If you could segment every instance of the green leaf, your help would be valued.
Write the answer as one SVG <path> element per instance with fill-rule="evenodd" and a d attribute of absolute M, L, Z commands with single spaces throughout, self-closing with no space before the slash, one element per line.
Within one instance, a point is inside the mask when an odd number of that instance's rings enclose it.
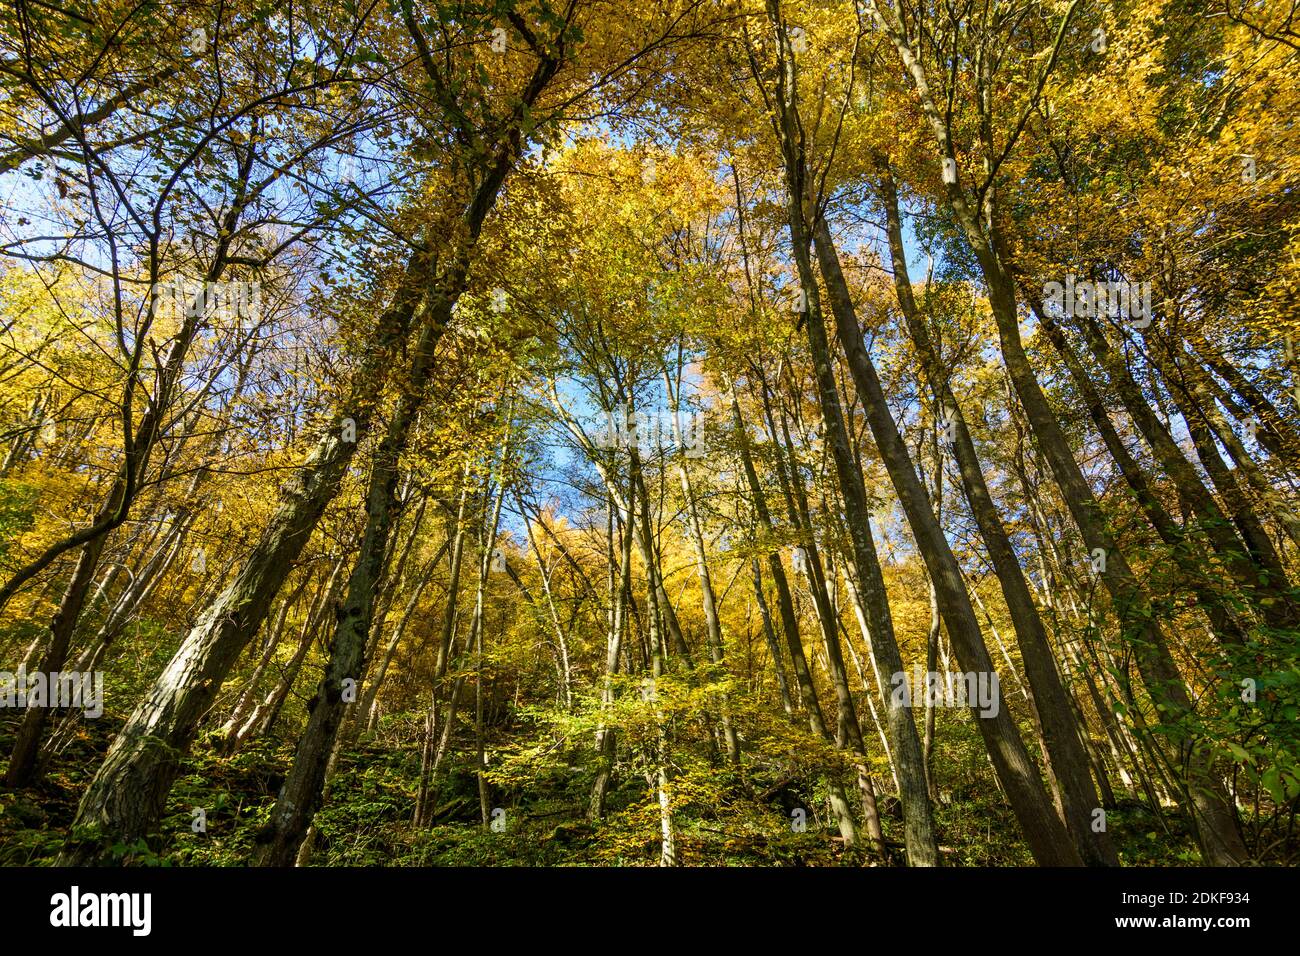
<path fill-rule="evenodd" d="M 1223 745 L 1238 763 L 1249 763 L 1251 758 L 1249 753 L 1245 749 L 1239 745 L 1228 741 L 1224 741 Z"/>

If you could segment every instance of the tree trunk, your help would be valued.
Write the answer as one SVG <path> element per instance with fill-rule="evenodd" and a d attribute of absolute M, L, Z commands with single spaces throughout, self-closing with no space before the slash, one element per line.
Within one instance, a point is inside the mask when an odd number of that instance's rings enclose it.
<path fill-rule="evenodd" d="M 708 565 L 707 554 L 693 486 L 686 466 L 685 447 L 679 416 L 680 387 L 675 392 L 670 378 L 665 371 L 665 381 L 671 397 L 671 410 L 674 438 L 678 446 L 677 465 L 679 481 L 686 507 L 687 523 L 694 548 L 702 598 L 702 606 L 705 618 L 708 649 L 711 662 L 721 671 L 725 670 L 723 637 L 717 607 L 717 602 Z M 724 694 L 721 701 L 721 724 L 729 761 L 734 766 L 740 765 L 740 749 L 738 739 L 730 718 L 728 703 Z"/>
<path fill-rule="evenodd" d="M 415 254 L 403 288 L 378 323 L 377 333 L 341 411 L 300 469 L 283 487 L 278 509 L 232 583 L 208 604 L 159 678 L 114 741 L 80 803 L 74 827 L 86 837 L 66 846 L 59 859 L 65 865 L 85 865 L 101 856 L 105 844 L 134 841 L 145 836 L 160 817 L 169 790 L 179 770 L 179 757 L 188 749 L 201 717 L 208 711 L 224 679 L 263 620 L 270 605 L 343 478 L 357 444 L 344 440 L 344 419 L 354 421 L 358 440 L 364 434 L 373 414 L 374 387 L 393 347 L 403 340 L 421 295 L 418 283 L 420 254 Z M 428 321 L 444 326 L 461 286 L 442 289 Z"/>
<path fill-rule="evenodd" d="M 1092 831 L 1093 812 L 1099 805 L 1080 737 L 1044 626 L 987 484 L 963 413 L 952 392 L 927 327 L 914 299 L 903 243 L 897 193 L 891 173 L 887 167 L 881 169 L 881 197 L 885 209 L 895 288 L 902 312 L 934 398 L 936 413 L 946 415 L 965 495 L 997 577 L 1011 617 L 1044 739 L 1044 754 L 1061 799 L 1065 823 L 1085 863 L 1092 865 L 1119 865 L 1118 856 L 1106 833 Z M 827 265 L 839 272 L 828 224 L 823 219 L 818 223 L 817 240 L 825 274 Z M 858 362 L 869 361 L 854 322 L 852 329 L 841 323 L 840 336 L 853 335 L 860 348 L 850 350 L 850 367 L 854 366 L 853 352 L 858 352 Z M 839 297 L 849 309 L 846 286 Z M 875 378 L 864 369 L 863 379 Z"/>
<path fill-rule="evenodd" d="M 826 725 L 803 647 L 792 595 L 779 552 L 772 550 L 768 552 L 769 569 L 777 594 L 777 601 L 795 678 L 803 708 L 807 714 L 811 731 L 818 737 L 833 743 L 835 739 Z M 733 392 L 731 399 L 733 418 L 742 463 L 750 490 L 754 508 L 763 535 L 770 537 L 774 529 L 773 522 L 753 461 L 738 400 Z M 849 809 L 843 787 L 838 778 L 832 777 L 828 781 L 828 790 L 833 813 L 841 836 L 846 844 L 854 844 L 858 838 L 856 824 Z"/>
<path fill-rule="evenodd" d="M 627 498 L 628 509 L 620 538 L 617 578 L 614 569 L 614 541 L 617 528 L 615 517 L 616 502 L 612 494 L 607 496 L 607 521 L 608 595 L 610 607 L 606 652 L 606 663 L 602 686 L 601 703 L 602 719 L 597 728 L 596 743 L 598 765 L 588 808 L 588 818 L 594 821 L 603 818 L 616 750 L 616 732 L 606 724 L 604 716 L 614 705 L 614 678 L 619 669 L 623 634 L 625 630 L 631 585 L 631 561 L 635 521 L 636 490 L 634 484 L 629 487 Z"/>
<path fill-rule="evenodd" d="M 375 453 L 366 497 L 367 521 L 342 606 L 336 611 L 336 624 L 322 682 L 309 705 L 309 721 L 300 738 L 295 757 L 266 827 L 258 834 L 258 863 L 269 866 L 292 866 L 323 795 L 326 770 L 347 705 L 356 701 L 355 694 L 365 675 L 366 654 L 379 583 L 397 510 L 398 461 L 408 443 L 421 403 L 442 327 L 429 324 L 420 332 L 402 394 L 392 414 L 386 432 Z"/>
<path fill-rule="evenodd" d="M 771 613 L 765 594 L 760 559 L 755 555 L 750 562 L 755 599 L 759 608 L 765 640 L 773 665 L 779 698 L 784 712 L 788 716 L 793 716 L 794 710 L 783 656 L 776 636 Z"/>
<path fill-rule="evenodd" d="M 864 345 L 848 290 L 825 219 L 817 219 L 814 236 L 821 269 L 836 320 L 838 335 L 877 445 L 932 579 L 948 631 L 963 670 L 983 676 L 995 673 L 955 559 L 929 505 L 906 448 L 889 411 L 882 388 Z M 1025 749 L 1008 708 L 1000 705 L 991 716 L 972 710 L 998 776 L 1036 860 L 1042 865 L 1078 865 L 1080 856 L 1052 808 L 1037 772 Z M 925 777 L 921 774 L 907 786 L 925 790 Z M 810 302 L 808 327 L 821 323 Z M 918 741 L 915 748 L 916 769 L 920 771 L 922 758 Z M 854 496 L 862 495 L 858 507 L 866 511 L 865 493 L 854 489 Z M 896 667 L 884 669 L 891 674 L 901 673 L 901 659 Z"/>

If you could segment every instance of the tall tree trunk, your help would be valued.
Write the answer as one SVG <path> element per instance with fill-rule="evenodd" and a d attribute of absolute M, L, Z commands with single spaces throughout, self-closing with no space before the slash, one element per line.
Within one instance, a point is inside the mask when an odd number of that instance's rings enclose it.
<path fill-rule="evenodd" d="M 822 560 L 822 552 L 817 543 L 805 486 L 798 467 L 784 409 L 782 413 L 782 435 L 786 444 L 790 475 L 785 485 L 792 524 L 801 529 L 803 536 L 804 564 L 814 611 L 822 633 L 826 668 L 836 695 L 837 705 L 836 746 L 850 750 L 855 755 L 858 783 L 868 838 L 874 852 L 884 857 L 884 842 L 875 795 L 874 782 L 866 769 L 867 753 L 839 642 L 839 613 L 832 601 Z"/>
<path fill-rule="evenodd" d="M 524 118 L 558 71 L 564 52 L 562 43 L 554 53 L 538 47 L 538 60 L 508 120 L 486 147 L 471 196 L 461 209 L 441 275 L 433 265 L 430 242 L 411 254 L 392 304 L 377 323 L 341 411 L 298 475 L 287 484 L 278 511 L 234 580 L 207 608 L 119 735 L 82 798 L 73 827 L 82 837 L 61 852 L 61 863 L 87 863 L 103 854 L 103 842 L 131 842 L 144 836 L 160 817 L 180 760 L 227 673 L 259 625 L 289 569 L 336 492 L 357 444 L 343 440 L 344 419 L 350 419 L 358 441 L 368 432 L 380 388 L 395 349 L 405 341 L 419 302 L 427 299 L 425 325 L 441 333 L 465 287 L 472 257 L 484 222 L 522 151 Z M 408 10 L 407 24 L 419 46 L 424 40 Z"/>
<path fill-rule="evenodd" d="M 1234 535 L 1233 526 L 1165 427 L 1157 418 L 1124 361 L 1111 347 L 1095 320 L 1084 317 L 1078 321 L 1090 350 L 1103 367 L 1161 468 L 1192 507 L 1206 536 L 1243 593 L 1273 626 L 1287 627 L 1294 619 L 1295 612 L 1282 597 L 1285 592 L 1286 578 L 1276 554 L 1256 522 L 1240 526 L 1244 537 Z M 1235 492 L 1235 484 L 1222 465 L 1216 451 L 1210 457 L 1204 431 L 1200 433 L 1200 441 L 1196 441 L 1198 421 L 1193 417 L 1187 422 L 1198 450 L 1206 460 L 1207 471 L 1217 487 L 1221 484 Z M 1175 391 L 1175 401 L 1184 408 Z M 1224 500 L 1230 503 L 1234 500 L 1225 494 Z M 1258 545 L 1263 549 L 1258 552 L 1251 545 Z"/>
<path fill-rule="evenodd" d="M 794 707 L 789 688 L 789 683 L 783 656 L 776 636 L 771 613 L 765 594 L 760 559 L 755 555 L 750 561 L 752 580 L 755 597 L 759 610 L 766 644 L 772 661 L 779 698 L 783 710 L 787 716 L 793 716 Z"/>
<path fill-rule="evenodd" d="M 49 643 L 38 669 L 49 679 L 63 669 L 72 635 L 107 539 L 106 534 L 95 538 L 82 547 L 71 579 L 50 625 Z M 35 780 L 42 736 L 50 708 L 38 706 L 26 707 L 17 732 L 4 782 L 6 787 L 17 788 L 31 784 Z"/>
<path fill-rule="evenodd" d="M 179 757 L 188 749 L 201 717 L 208 711 L 224 679 L 263 620 L 272 601 L 339 486 L 357 445 L 344 439 L 345 418 L 353 423 L 359 440 L 370 424 L 376 397 L 374 387 L 395 346 L 403 340 L 421 297 L 419 282 L 423 256 L 417 252 L 396 299 L 377 324 L 377 332 L 341 410 L 298 472 L 284 485 L 276 512 L 233 581 L 205 608 L 171 660 L 116 738 L 80 803 L 74 828 L 87 836 L 66 846 L 59 859 L 66 865 L 85 865 L 100 856 L 106 843 L 135 841 L 146 835 L 158 819 L 179 768 Z M 427 321 L 443 327 L 462 286 L 460 281 L 437 291 Z"/>
<path fill-rule="evenodd" d="M 1211 370 L 1226 382 L 1230 390 L 1254 417 L 1259 426 L 1255 434 L 1257 440 L 1272 456 L 1284 464 L 1292 476 L 1300 476 L 1300 442 L 1293 427 L 1289 426 L 1272 401 L 1231 362 L 1201 335 L 1193 334 L 1189 340 L 1195 351 Z"/>
<path fill-rule="evenodd" d="M 631 562 L 635 524 L 636 485 L 630 483 L 627 498 L 628 509 L 619 540 L 617 576 L 614 561 L 614 541 L 618 526 L 615 516 L 616 501 L 612 494 L 607 496 L 607 537 L 609 621 L 606 649 L 606 664 L 602 682 L 601 703 L 602 718 L 597 728 L 596 743 L 598 765 L 588 808 L 588 818 L 593 821 L 603 818 L 616 750 L 615 730 L 607 725 L 605 716 L 614 705 L 614 679 L 619 669 L 623 635 L 625 630 L 631 589 Z"/>
<path fill-rule="evenodd" d="M 678 446 L 677 463 L 678 477 L 686 508 L 688 526 L 695 553 L 705 619 L 708 649 L 711 661 L 720 671 L 725 668 L 723 635 L 717 608 L 717 601 L 708 564 L 707 553 L 694 490 L 686 464 L 685 444 L 679 416 L 680 382 L 676 389 L 666 370 L 664 376 L 670 396 L 672 424 L 674 439 Z M 740 765 L 740 748 L 738 738 L 730 717 L 725 693 L 721 701 L 721 724 L 729 761 L 734 766 Z"/>
<path fill-rule="evenodd" d="M 475 739 L 477 751 L 477 781 L 483 825 L 487 826 L 490 821 L 489 785 L 486 776 L 485 732 L 483 695 L 484 643 L 484 626 L 486 610 L 486 585 L 492 565 L 501 511 L 506 492 L 506 469 L 509 453 L 509 436 L 502 446 L 500 462 L 497 471 L 497 491 L 489 520 L 485 523 L 476 592 L 475 606 L 472 618 L 469 642 L 475 661 Z"/>
<path fill-rule="evenodd" d="M 427 325 L 419 334 L 402 394 L 390 418 L 386 432 L 374 455 L 366 498 L 367 520 L 357 558 L 348 581 L 345 599 L 338 611 L 323 679 L 309 706 L 309 720 L 300 738 L 293 762 L 265 828 L 257 836 L 259 865 L 292 866 L 323 795 L 326 770 L 347 705 L 356 701 L 355 695 L 364 677 L 368 644 L 379 583 L 398 506 L 396 494 L 399 458 L 407 446 L 423 397 L 441 327 Z"/>
<path fill-rule="evenodd" d="M 560 696 L 566 710 L 572 710 L 573 705 L 572 690 L 572 673 L 568 639 L 560 620 L 551 583 L 552 571 L 546 567 L 542 552 L 533 529 L 533 524 L 528 517 L 520 494 L 516 492 L 515 497 L 520 516 L 524 520 L 526 535 L 532 553 L 536 562 L 546 604 L 548 622 L 556 637 L 556 648 L 559 660 L 558 675 L 561 685 Z"/>
<path fill-rule="evenodd" d="M 1245 632 L 1234 610 L 1207 579 L 1203 547 L 1176 523 L 1158 498 L 1145 472 L 1124 444 L 1110 418 L 1100 394 L 1058 323 L 1031 297 L 1029 302 L 1042 328 L 1060 356 L 1080 393 L 1102 440 L 1133 493 L 1139 507 L 1163 543 L 1168 546 L 1173 559 L 1195 593 L 1220 642 L 1239 644 L 1245 641 Z M 1243 570 L 1253 579 L 1254 573 L 1242 548 L 1236 547 L 1231 557 L 1239 574 Z"/>
<path fill-rule="evenodd" d="M 866 493 L 862 475 L 856 468 L 831 363 L 830 351 L 820 310 L 819 292 L 812 264 L 807 203 L 811 194 L 808 165 L 799 110 L 794 54 L 778 0 L 767 0 L 768 17 L 775 31 L 778 49 L 774 124 L 781 143 L 787 194 L 787 214 L 802 303 L 806 308 L 804 322 L 814 370 L 819 403 L 845 509 L 857 574 L 868 613 L 873 653 L 881 670 L 892 675 L 903 671 L 879 564 L 869 529 Z M 939 862 L 932 812 L 926 788 L 920 743 L 910 712 L 891 698 L 887 719 L 901 787 L 907 857 L 912 866 L 934 866 Z M 756 82 L 762 82 L 762 71 L 750 56 Z"/>
<path fill-rule="evenodd" d="M 1143 680 L 1165 723 L 1180 745 L 1186 768 L 1186 781 L 1204 861 L 1213 865 L 1239 865 L 1249 858 L 1234 814 L 1204 752 L 1176 725 L 1191 714 L 1191 700 L 1170 653 L 1165 636 L 1154 615 L 1150 602 L 1116 543 L 1097 502 L 1036 379 L 1020 338 L 1014 283 L 1003 259 L 995 225 L 995 196 L 991 187 L 983 193 L 983 224 L 967 201 L 948 126 L 932 95 L 926 71 L 892 12 L 886 17 L 877 0 L 868 0 L 871 15 L 892 41 L 920 99 L 922 111 L 933 132 L 944 171 L 945 198 L 974 254 L 985 280 L 1008 374 L 1072 515 L 1090 550 L 1101 548 L 1107 559 L 1102 578 L 1111 594 L 1134 649 Z"/>
<path fill-rule="evenodd" d="M 811 731 L 815 736 L 833 743 L 835 739 L 826 724 L 803 647 L 792 595 L 779 552 L 771 549 L 768 553 L 769 570 L 777 593 L 777 602 L 802 706 L 807 715 Z M 774 530 L 774 525 L 753 461 L 748 438 L 737 397 L 732 393 L 731 400 L 733 421 L 741 458 L 761 534 L 770 539 Z M 858 841 L 857 828 L 841 783 L 833 776 L 828 781 L 828 791 L 833 814 L 842 838 L 848 845 Z"/>
<path fill-rule="evenodd" d="M 658 605 L 662 586 L 657 586 L 654 566 L 647 565 L 647 623 L 651 663 L 649 677 L 643 681 L 642 690 L 643 699 L 652 710 L 655 737 L 650 746 L 650 765 L 648 774 L 653 781 L 658 802 L 661 837 L 660 866 L 678 866 L 680 861 L 677 854 L 675 826 L 671 798 L 668 764 L 670 758 L 666 719 L 658 702 L 658 682 L 664 675 L 664 641 L 660 626 L 660 609 Z M 630 447 L 630 469 L 633 483 L 642 489 L 642 519 L 639 523 L 643 554 L 654 555 L 651 502 L 641 479 L 641 464 L 638 450 L 634 442 Z"/>
<path fill-rule="evenodd" d="M 880 172 L 880 192 L 886 215 L 888 240 L 898 302 L 934 398 L 936 413 L 945 415 L 964 491 L 1007 604 L 1033 696 L 1033 706 L 1041 724 L 1047 762 L 1061 798 L 1064 821 L 1085 863 L 1092 865 L 1119 865 L 1117 854 L 1106 832 L 1094 832 L 1091 823 L 1099 801 L 1090 777 L 1088 763 L 1045 628 L 996 505 L 990 493 L 962 411 L 953 394 L 939 356 L 914 297 L 903 242 L 897 192 L 890 170 L 885 165 Z M 817 224 L 818 251 L 823 263 L 823 273 L 840 271 L 828 225 L 824 219 Z M 850 335 L 858 347 L 845 346 L 853 369 L 869 361 L 854 320 L 850 328 L 846 318 L 840 325 L 841 340 Z M 851 309 L 846 286 L 840 286 L 839 296 L 832 290 L 832 303 L 841 300 L 845 309 Z M 864 367 L 854 376 L 870 386 L 874 376 Z"/>
<path fill-rule="evenodd" d="M 849 293 L 826 222 L 819 218 L 814 225 L 814 238 L 822 274 L 836 320 L 838 336 L 878 448 L 930 574 L 962 670 L 980 675 L 996 674 L 954 556 L 934 516 L 907 449 L 889 411 L 882 388 L 864 344 Z M 972 710 L 1000 782 L 1016 814 L 1034 857 L 1042 865 L 1077 865 L 1080 855 L 1052 808 L 1037 771 L 1025 749 L 1008 708 L 1000 705 L 992 715 Z M 820 314 L 814 316 L 810 300 L 809 327 L 820 323 Z M 858 507 L 866 511 L 865 493 L 854 489 L 854 496 L 862 495 Z M 884 669 L 891 674 L 901 673 L 901 659 L 897 667 Z M 925 790 L 924 775 L 913 785 Z M 916 748 L 917 768 L 921 766 L 919 742 Z"/>

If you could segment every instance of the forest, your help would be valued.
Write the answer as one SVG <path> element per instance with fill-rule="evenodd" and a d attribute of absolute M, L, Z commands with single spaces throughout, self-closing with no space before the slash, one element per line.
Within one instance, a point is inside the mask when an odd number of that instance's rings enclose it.
<path fill-rule="evenodd" d="M 1281 0 L 14 0 L 0 11 L 0 862 L 2 866 L 1283 867 L 1300 864 L 1300 64 L 1300 2 Z"/>

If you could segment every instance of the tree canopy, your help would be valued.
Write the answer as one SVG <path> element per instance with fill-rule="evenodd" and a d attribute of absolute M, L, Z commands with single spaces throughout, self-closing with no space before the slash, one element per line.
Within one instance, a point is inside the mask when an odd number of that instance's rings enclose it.
<path fill-rule="evenodd" d="M 918 0 L 317 0 L 294 4 L 16 0 L 0 19 L 0 863 L 19 864 L 1196 865 L 1296 864 L 1300 844 L 1300 310 L 1300 44 L 1294 4 L 1237 0 L 999 0 L 983 3 Z"/>

